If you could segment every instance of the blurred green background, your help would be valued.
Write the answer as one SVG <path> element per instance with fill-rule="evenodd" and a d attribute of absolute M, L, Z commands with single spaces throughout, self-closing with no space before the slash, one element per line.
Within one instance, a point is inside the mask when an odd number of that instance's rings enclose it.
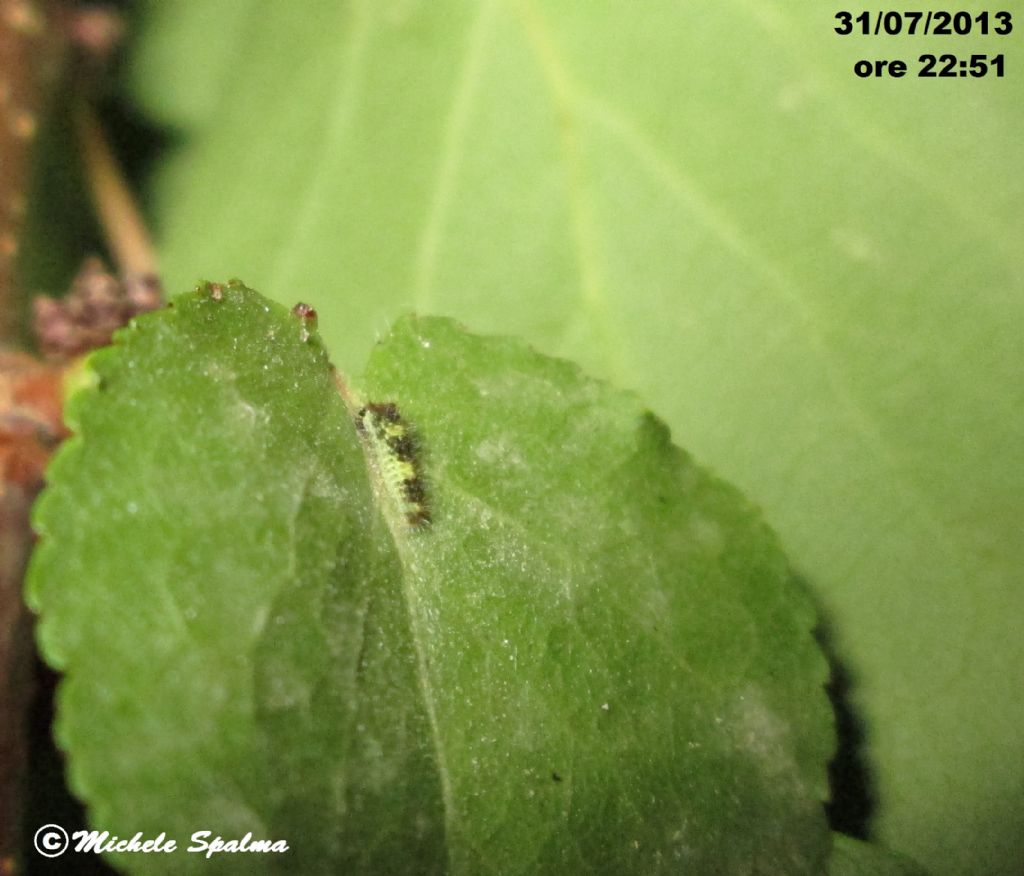
<path fill-rule="evenodd" d="M 405 310 L 456 316 L 474 330 L 514 333 L 641 394 L 673 426 L 674 440 L 760 502 L 820 605 L 829 646 L 844 669 L 859 733 L 870 837 L 919 859 L 937 874 L 1018 874 L 1024 857 L 1024 579 L 1024 344 L 1024 191 L 1019 158 L 1024 135 L 1024 13 L 1010 36 L 842 37 L 834 33 L 836 6 L 801 0 L 715 4 L 482 0 L 281 3 L 262 0 L 163 0 L 138 5 L 121 97 L 166 143 L 144 182 L 168 292 L 182 291 L 200 279 L 237 277 L 283 303 L 311 302 L 339 368 L 358 370 L 375 338 Z M 914 72 L 924 52 L 1005 54 L 1005 78 L 861 80 L 851 70 L 857 58 L 905 58 Z"/>

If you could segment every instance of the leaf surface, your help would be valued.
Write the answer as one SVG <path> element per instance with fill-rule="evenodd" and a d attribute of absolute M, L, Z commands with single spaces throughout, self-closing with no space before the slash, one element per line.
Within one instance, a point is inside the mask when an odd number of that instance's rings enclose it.
<path fill-rule="evenodd" d="M 833 739 L 831 712 L 822 687 L 828 668 L 810 633 L 815 612 L 756 508 L 670 443 L 667 428 L 635 400 L 513 340 L 472 336 L 449 320 L 405 318 L 375 348 L 363 377 L 340 394 L 321 343 L 309 324 L 236 283 L 181 295 L 170 310 L 142 317 L 88 363 L 95 382 L 72 397 L 68 416 L 77 433 L 56 458 L 35 520 L 42 539 L 29 576 L 43 654 L 66 675 L 60 691 L 59 741 L 68 752 L 73 787 L 89 804 L 93 825 L 121 836 L 167 834 L 184 848 L 192 831 L 289 841 L 290 855 L 221 855 L 213 865 L 226 872 L 380 873 L 400 863 L 418 872 L 483 873 L 822 872 L 830 842 L 821 804 Z M 388 490 L 386 450 L 359 437 L 352 414 L 368 401 L 397 404 L 429 502 L 430 524 L 410 527 L 397 491 Z M 134 872 L 208 872 L 205 857 L 179 854 L 120 858 Z"/>
<path fill-rule="evenodd" d="M 841 834 L 834 834 L 828 872 L 829 876 L 927 876 L 927 872 L 908 858 Z"/>

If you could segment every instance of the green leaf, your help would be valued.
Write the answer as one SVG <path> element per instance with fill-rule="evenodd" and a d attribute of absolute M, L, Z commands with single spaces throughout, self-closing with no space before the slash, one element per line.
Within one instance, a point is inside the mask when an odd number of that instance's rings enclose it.
<path fill-rule="evenodd" d="M 1019 171 L 1024 78 L 1014 71 L 1013 38 L 840 37 L 833 32 L 835 8 L 809 1 L 718 4 L 599 2 L 324 2 L 298 16 L 286 3 L 202 3 L 146 4 L 132 81 L 147 110 L 183 135 L 150 189 L 170 287 L 236 271 L 285 299 L 314 288 L 330 348 L 341 366 L 358 366 L 366 340 L 407 309 L 453 315 L 478 329 L 511 332 L 644 394 L 688 447 L 761 503 L 827 614 L 864 731 L 877 838 L 946 874 L 1016 876 L 1024 853 L 1020 816 L 1024 779 L 1022 669 L 1024 466 L 1020 466 L 1024 312 L 1024 176 Z M 1006 78 L 861 80 L 851 73 L 855 59 L 951 52 L 1006 52 Z"/>
<path fill-rule="evenodd" d="M 830 856 L 828 872 L 829 876 L 927 876 L 927 872 L 908 858 L 841 834 L 833 834 L 832 852 Z"/>
<path fill-rule="evenodd" d="M 184 848 L 192 831 L 289 841 L 290 856 L 221 856 L 226 871 L 522 873 L 820 873 L 830 845 L 821 802 L 834 735 L 823 686 L 828 668 L 810 633 L 815 612 L 760 515 L 737 491 L 695 466 L 636 399 L 509 339 L 476 337 L 445 319 L 404 318 L 376 348 L 356 389 L 338 383 L 310 324 L 237 284 L 202 287 L 165 311 L 141 318 L 89 362 L 98 383 L 75 394 L 68 415 L 78 434 L 59 452 L 35 517 L 42 540 L 32 562 L 29 593 L 45 658 L 63 671 L 58 736 L 68 753 L 73 788 L 89 803 L 92 824 L 122 836 L 167 834 Z M 411 526 L 387 473 L 411 455 L 427 489 L 430 524 Z M 396 404 L 407 443 L 362 442 L 352 418 L 370 402 Z M 124 857 L 118 863 L 139 872 L 208 871 L 204 857 L 179 854 Z"/>

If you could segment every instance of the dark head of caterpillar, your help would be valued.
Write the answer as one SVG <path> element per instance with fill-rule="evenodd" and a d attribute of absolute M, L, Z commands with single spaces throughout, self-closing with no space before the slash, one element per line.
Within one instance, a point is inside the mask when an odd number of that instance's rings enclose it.
<path fill-rule="evenodd" d="M 431 521 L 427 490 L 424 479 L 417 440 L 413 428 L 403 419 L 395 403 L 377 403 L 369 402 L 356 413 L 355 422 L 357 430 L 372 454 L 381 478 L 392 500 L 396 503 L 409 526 L 417 529 L 428 525 Z"/>

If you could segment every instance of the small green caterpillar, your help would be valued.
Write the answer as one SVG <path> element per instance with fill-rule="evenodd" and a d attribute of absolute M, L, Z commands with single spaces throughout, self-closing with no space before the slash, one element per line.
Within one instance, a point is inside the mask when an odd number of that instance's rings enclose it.
<path fill-rule="evenodd" d="M 355 425 L 360 435 L 370 446 L 382 479 L 393 499 L 401 509 L 408 525 L 416 530 L 428 525 L 431 520 L 426 488 L 417 455 L 417 442 L 409 425 L 401 416 L 395 404 L 369 402 L 359 410 L 355 418 Z"/>

